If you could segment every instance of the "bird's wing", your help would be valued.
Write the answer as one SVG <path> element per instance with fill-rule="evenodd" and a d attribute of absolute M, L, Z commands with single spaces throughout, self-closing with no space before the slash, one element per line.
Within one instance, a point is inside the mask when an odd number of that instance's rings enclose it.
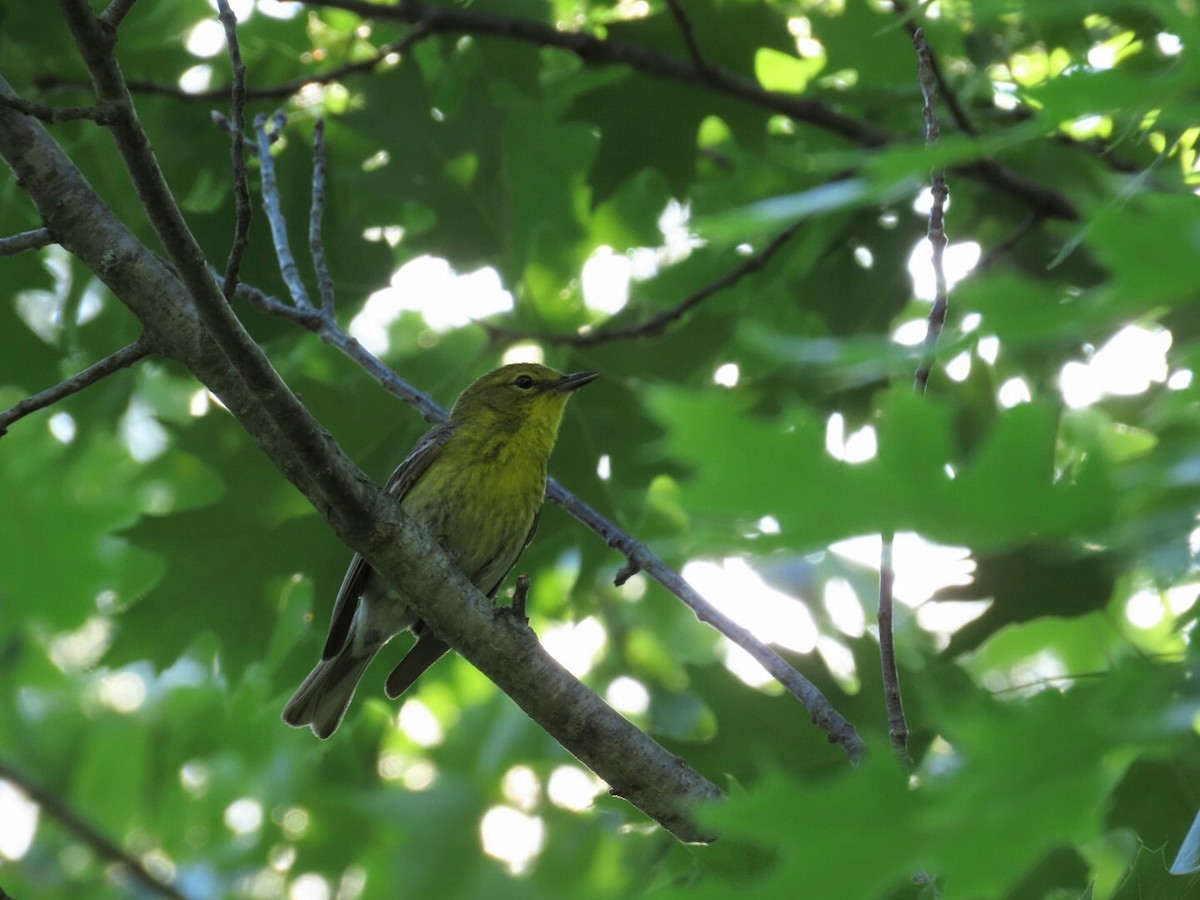
<path fill-rule="evenodd" d="M 386 684 L 386 694 L 391 699 L 396 699 L 405 691 L 434 663 L 450 649 L 449 645 L 436 636 L 421 622 L 413 630 L 418 635 L 418 639 L 389 675 Z M 487 594 L 489 598 L 493 597 L 505 580 L 523 551 L 531 542 L 537 530 L 540 518 L 541 508 L 539 507 L 520 552 L 515 555 L 509 567 Z"/>
<path fill-rule="evenodd" d="M 367 586 L 367 580 L 373 571 L 367 562 L 356 553 L 346 573 L 336 598 L 327 639 L 321 658 L 328 660 L 337 655 L 346 642 L 359 598 Z M 447 439 L 456 426 L 446 421 L 425 433 L 405 459 L 392 473 L 385 486 L 386 491 L 402 500 L 438 457 Z"/>
<path fill-rule="evenodd" d="M 539 506 L 536 512 L 529 531 L 520 549 L 513 559 L 509 566 L 496 582 L 486 594 L 489 599 L 494 597 L 496 593 L 503 584 L 521 556 L 531 543 L 537 531 L 540 520 L 541 510 L 541 506 Z"/>

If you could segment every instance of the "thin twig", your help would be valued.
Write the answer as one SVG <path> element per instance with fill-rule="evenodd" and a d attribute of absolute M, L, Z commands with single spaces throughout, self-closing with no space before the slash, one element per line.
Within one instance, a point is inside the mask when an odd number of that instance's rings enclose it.
<path fill-rule="evenodd" d="M 969 135 L 976 135 L 980 133 L 946 79 L 936 54 L 929 50 L 929 68 L 943 100 L 951 112 L 951 116 L 961 131 Z M 915 45 L 917 40 L 917 33 L 920 27 L 905 0 L 893 0 L 893 10 L 902 17 L 905 25 Z"/>
<path fill-rule="evenodd" d="M 241 55 L 237 32 L 237 19 L 226 0 L 218 0 L 219 18 L 224 28 L 233 77 L 231 92 L 231 109 L 232 161 L 234 177 L 235 215 L 235 232 L 227 262 L 222 287 L 226 299 L 231 301 L 239 281 L 241 264 L 247 247 L 252 210 L 246 170 L 245 143 L 246 68 Z"/>
<path fill-rule="evenodd" d="M 112 30 L 116 30 L 137 1 L 138 0 L 112 0 L 107 8 L 101 13 L 99 17 L 102 22 Z"/>
<path fill-rule="evenodd" d="M 904 712 L 895 653 L 893 623 L 893 589 L 894 583 L 893 534 L 882 534 L 879 589 L 878 620 L 882 676 L 890 742 L 894 752 L 910 766 L 912 761 L 908 748 L 909 731 Z M 932 202 L 927 233 L 931 245 L 936 286 L 934 303 L 930 313 L 922 359 L 913 378 L 916 392 L 924 394 L 935 357 L 937 342 L 945 322 L 947 307 L 947 288 L 943 258 L 947 240 L 944 228 L 944 209 L 948 194 L 944 172 L 939 168 L 931 173 Z M 918 55 L 918 78 L 924 102 L 923 113 L 926 146 L 931 147 L 938 141 L 940 130 L 936 111 L 937 89 L 931 62 L 931 54 L 922 28 L 916 27 L 913 34 L 913 45 Z"/>
<path fill-rule="evenodd" d="M 894 535 L 890 533 L 882 535 L 877 619 L 880 637 L 880 650 L 885 702 L 887 712 L 889 741 L 893 751 L 911 768 L 912 761 L 908 748 L 909 733 L 903 706 L 893 638 L 894 583 L 895 575 L 893 555 Z"/>
<path fill-rule="evenodd" d="M 65 121 L 90 120 L 102 125 L 109 125 L 113 119 L 114 110 L 111 106 L 103 103 L 90 106 L 69 106 L 55 107 L 26 100 L 22 98 L 5 96 L 0 98 L 0 104 L 36 118 L 47 124 L 52 124 Z"/>
<path fill-rule="evenodd" d="M 272 134 L 267 131 L 267 117 L 263 113 L 254 118 L 261 169 L 263 205 L 269 224 L 282 276 L 295 306 L 300 309 L 312 309 L 312 304 L 301 277 L 299 268 L 291 251 L 287 233 L 286 223 L 282 209 L 273 158 L 270 153 Z M 283 113 L 277 112 L 272 120 L 274 134 L 278 135 L 283 125 Z"/>
<path fill-rule="evenodd" d="M 351 75 L 370 71 L 397 56 L 402 56 L 416 43 L 430 36 L 432 32 L 418 21 L 402 38 L 384 45 L 373 55 L 318 72 L 271 85 L 246 88 L 247 101 L 280 100 L 290 97 L 309 85 L 324 85 L 339 81 Z M 200 91 L 187 91 L 175 84 L 144 79 L 129 79 L 127 86 L 131 93 L 164 96 L 190 102 L 211 102 L 223 100 L 230 95 L 230 85 L 219 86 Z M 76 83 L 49 74 L 35 80 L 35 86 L 44 89 L 76 88 Z"/>
<path fill-rule="evenodd" d="M 33 782 L 20 771 L 0 759 L 0 777 L 14 785 L 48 815 L 81 840 L 101 857 L 127 869 L 132 878 L 154 894 L 179 900 L 188 900 L 175 886 L 157 876 L 143 865 L 141 861 L 118 845 L 71 807 L 68 803 L 55 793 Z"/>
<path fill-rule="evenodd" d="M 975 272 L 981 272 L 990 268 L 1004 254 L 1010 250 L 1045 218 L 1035 212 L 1028 215 L 1003 239 L 990 248 L 987 253 L 983 254 L 975 267 Z"/>
<path fill-rule="evenodd" d="M 0 239 L 0 257 L 10 256 L 36 249 L 56 243 L 48 228 L 42 227 Z"/>
<path fill-rule="evenodd" d="M 674 306 L 651 317 L 643 322 L 619 327 L 603 327 L 581 334 L 532 334 L 483 322 L 479 323 L 494 337 L 533 339 L 543 344 L 591 347 L 608 342 L 661 336 L 666 330 L 707 299 L 735 284 L 743 278 L 764 268 L 798 231 L 804 223 L 798 220 L 772 238 L 761 250 L 747 258 L 738 266 L 699 289 Z"/>
<path fill-rule="evenodd" d="M 313 147 L 313 158 L 314 162 L 309 235 L 310 256 L 314 266 L 323 313 L 331 317 L 334 313 L 334 286 L 329 271 L 322 238 L 321 228 L 325 205 L 326 193 L 327 158 L 324 141 L 324 118 L 318 118 L 314 126 Z"/>
<path fill-rule="evenodd" d="M 140 338 L 124 348 L 109 355 L 73 376 L 57 384 L 19 402 L 11 408 L 0 413 L 0 436 L 4 435 L 11 424 L 66 397 L 78 392 L 117 371 L 127 367 L 148 355 L 152 351 L 144 338 Z"/>
<path fill-rule="evenodd" d="M 698 70 L 703 71 L 709 70 L 710 66 L 703 54 L 696 38 L 693 22 L 684 9 L 680 0 L 666 0 L 671 12 L 676 21 L 691 58 Z"/>
<path fill-rule="evenodd" d="M 947 284 L 944 267 L 944 252 L 948 242 L 944 226 L 945 205 L 949 194 L 943 169 L 938 168 L 931 172 L 931 186 L 932 202 L 929 215 L 927 235 L 931 247 L 935 281 L 935 293 L 934 302 L 929 315 L 922 360 L 915 374 L 915 388 L 920 394 L 925 391 L 935 358 L 937 344 L 945 322 L 948 309 Z M 938 141 L 940 133 L 936 107 L 937 91 L 930 64 L 930 54 L 922 29 L 918 28 L 912 42 L 918 54 L 918 76 L 924 100 L 925 141 L 928 148 Z"/>

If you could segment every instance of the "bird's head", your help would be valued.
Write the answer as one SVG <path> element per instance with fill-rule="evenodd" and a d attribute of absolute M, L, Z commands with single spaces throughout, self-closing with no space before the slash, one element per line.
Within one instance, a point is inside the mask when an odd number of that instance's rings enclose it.
<path fill-rule="evenodd" d="M 572 392 L 598 377 L 598 373 L 589 371 L 567 374 L 536 363 L 514 363 L 494 370 L 482 376 L 466 389 L 455 404 L 450 416 L 451 420 L 461 423 L 482 424 L 498 432 L 514 432 L 530 426 L 538 430 L 546 429 L 553 435 L 557 431 L 567 400 Z"/>

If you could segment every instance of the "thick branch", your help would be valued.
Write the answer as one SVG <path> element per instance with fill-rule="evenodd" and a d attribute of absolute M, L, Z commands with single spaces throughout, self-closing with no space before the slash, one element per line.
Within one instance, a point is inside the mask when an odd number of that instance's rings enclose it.
<path fill-rule="evenodd" d="M 204 297 L 195 298 L 176 275 L 142 245 L 94 192 L 46 130 L 33 119 L 0 108 L 0 151 L 53 233 L 141 319 L 156 348 L 180 361 L 218 395 L 281 472 L 297 486 L 343 541 L 362 554 L 387 580 L 404 584 L 420 617 L 514 699 L 534 720 L 623 797 L 684 840 L 710 840 L 712 835 L 696 826 L 689 811 L 697 803 L 720 795 L 715 786 L 637 729 L 566 672 L 541 648 L 532 632 L 498 610 L 470 584 L 427 533 L 404 515 L 395 499 L 371 484 L 287 390 L 259 392 L 253 366 L 264 364 L 277 377 L 230 313 L 229 327 L 239 330 L 255 358 L 227 355 L 214 341 L 195 306 L 213 296 L 225 303 L 208 269 Z M 12 95 L 8 85 L 0 78 L 0 95 Z"/>
<path fill-rule="evenodd" d="M 21 401 L 11 408 L 0 413 L 0 438 L 4 435 L 10 425 L 34 412 L 54 404 L 66 397 L 78 392 L 117 371 L 143 358 L 151 352 L 148 344 L 144 339 L 140 339 L 93 364 L 75 375 L 51 387 Z"/>

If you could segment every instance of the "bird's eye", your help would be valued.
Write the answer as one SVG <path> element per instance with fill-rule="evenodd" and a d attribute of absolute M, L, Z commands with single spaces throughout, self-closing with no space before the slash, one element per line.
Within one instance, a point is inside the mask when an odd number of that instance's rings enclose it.
<path fill-rule="evenodd" d="M 518 387 L 526 390 L 532 388 L 534 385 L 534 380 L 528 373 L 520 376 L 515 380 L 514 384 Z"/>

